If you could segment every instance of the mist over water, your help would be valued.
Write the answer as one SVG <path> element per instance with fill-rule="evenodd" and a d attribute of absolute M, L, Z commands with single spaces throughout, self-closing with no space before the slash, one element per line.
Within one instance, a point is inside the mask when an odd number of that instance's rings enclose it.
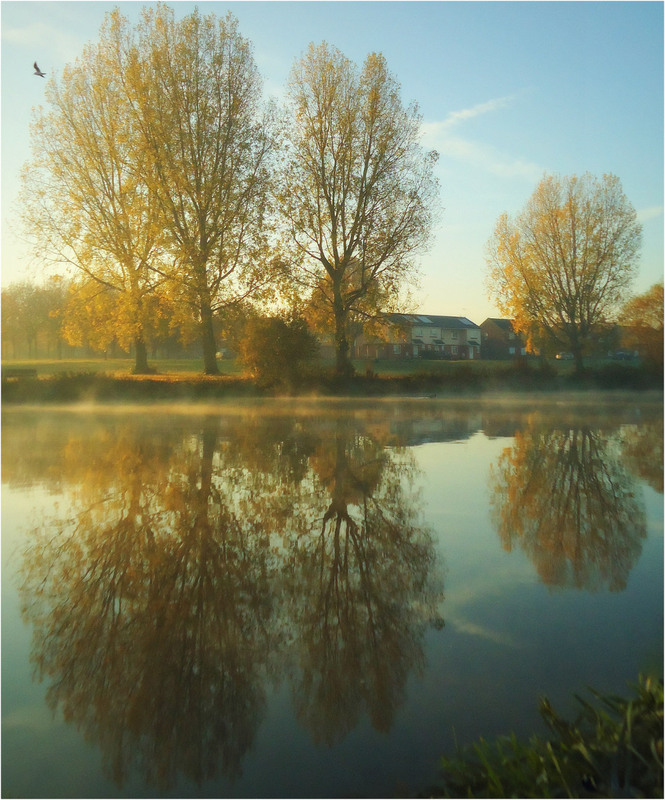
<path fill-rule="evenodd" d="M 439 754 L 474 738 L 515 731 L 524 737 L 538 729 L 537 700 L 544 693 L 565 712 L 573 694 L 587 686 L 621 693 L 642 669 L 662 669 L 663 591 L 663 404 L 620 398 L 543 398 L 536 403 L 497 397 L 483 402 L 421 399 L 396 401 L 257 401 L 199 407 L 3 409 L 2 488 L 3 584 L 3 794 L 18 796 L 389 796 L 404 784 L 416 792 L 434 778 Z"/>

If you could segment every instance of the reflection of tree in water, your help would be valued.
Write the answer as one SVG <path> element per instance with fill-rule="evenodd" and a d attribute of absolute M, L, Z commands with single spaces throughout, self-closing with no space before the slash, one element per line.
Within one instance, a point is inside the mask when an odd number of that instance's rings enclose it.
<path fill-rule="evenodd" d="M 524 431 L 516 433 L 514 447 L 505 450 L 492 471 L 492 514 L 505 550 L 519 545 L 534 563 L 543 582 L 555 586 L 570 586 L 595 590 L 606 584 L 612 591 L 624 590 L 630 570 L 639 556 L 646 533 L 644 510 L 635 496 L 636 485 L 621 463 L 616 444 L 607 434 L 585 427 L 570 427 L 555 429 L 532 422 Z"/>
<path fill-rule="evenodd" d="M 163 790 L 173 785 L 179 772 L 199 783 L 220 772 L 237 777 L 262 717 L 266 677 L 278 676 L 289 660 L 288 643 L 302 656 L 303 672 L 297 703 L 315 731 L 334 732 L 334 738 L 349 730 L 365 708 L 376 726 L 386 730 L 401 699 L 408 671 L 422 663 L 421 636 L 435 601 L 428 587 L 434 554 L 429 536 L 416 523 L 416 506 L 403 487 L 413 467 L 368 437 L 343 431 L 328 444 L 320 434 L 305 433 L 298 422 L 243 420 L 231 430 L 214 417 L 204 421 L 194 437 L 178 424 L 147 432 L 129 423 L 74 434 L 53 458 L 72 503 L 67 512 L 39 534 L 25 556 L 24 613 L 35 629 L 33 656 L 40 675 L 50 678 L 49 701 L 101 748 L 107 769 L 119 784 L 136 768 Z M 318 695 L 308 706 L 309 685 Z"/>
<path fill-rule="evenodd" d="M 628 425 L 623 428 L 621 434 L 621 443 L 625 462 L 630 470 L 657 492 L 663 494 L 663 468 L 664 464 L 663 445 L 663 416 L 657 419 L 640 425 Z"/>
<path fill-rule="evenodd" d="M 295 615 L 301 672 L 294 684 L 296 711 L 317 740 L 331 744 L 342 739 L 357 723 L 363 713 L 368 713 L 375 728 L 387 732 L 402 701 L 408 672 L 423 666 L 422 636 L 427 623 L 436 616 L 442 597 L 434 588 L 432 539 L 418 524 L 415 501 L 404 489 L 414 469 L 404 452 L 401 459 L 378 446 L 375 441 L 339 423 L 334 436 L 321 443 L 311 462 L 318 479 L 313 489 L 319 503 L 300 516 L 293 525 L 296 537 L 291 585 L 297 610 Z"/>
<path fill-rule="evenodd" d="M 79 511 L 67 533 L 40 541 L 28 552 L 25 594 L 26 614 L 35 626 L 37 647 L 34 656 L 41 674 L 53 678 L 48 698 L 52 706 L 61 705 L 66 718 L 79 726 L 88 738 L 99 742 L 115 780 L 121 783 L 132 764 L 141 761 L 147 780 L 164 788 L 172 783 L 178 770 L 199 783 L 219 770 L 232 777 L 239 774 L 242 759 L 254 737 L 263 704 L 262 682 L 258 674 L 268 651 L 269 604 L 266 538 L 256 524 L 233 515 L 220 488 L 211 480 L 216 438 L 214 427 L 206 426 L 198 446 L 177 448 L 168 479 L 146 488 L 144 470 L 127 470 L 103 496 L 90 487 L 87 506 Z M 124 463 L 129 465 L 138 449 L 146 456 L 146 442 L 128 440 Z M 71 448 L 81 459 L 81 448 Z"/>

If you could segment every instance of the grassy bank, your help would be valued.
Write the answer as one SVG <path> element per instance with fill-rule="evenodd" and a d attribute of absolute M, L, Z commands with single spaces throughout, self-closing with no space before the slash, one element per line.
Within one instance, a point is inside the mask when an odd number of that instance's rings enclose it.
<path fill-rule="evenodd" d="M 356 374 L 362 376 L 369 374 L 383 378 L 402 377 L 425 373 L 429 375 L 453 377 L 457 374 L 470 372 L 482 375 L 502 374 L 506 371 L 524 369 L 541 369 L 540 362 L 534 359 L 522 363 L 514 360 L 498 361 L 477 360 L 467 361 L 409 359 L 372 360 L 359 359 L 352 361 Z M 66 374 L 102 374 L 118 377 L 131 376 L 135 361 L 128 357 L 118 358 L 62 359 L 8 359 L 2 361 L 2 368 L 35 369 L 38 376 L 43 378 Z M 175 359 L 150 359 L 149 364 L 157 376 L 196 379 L 202 374 L 202 361 L 197 358 L 179 358 Z M 218 360 L 218 367 L 222 376 L 241 377 L 243 368 L 233 359 Z M 570 361 L 553 361 L 547 362 L 547 369 L 562 377 L 572 374 L 574 364 Z M 332 373 L 334 366 L 334 359 L 319 359 L 314 366 L 317 372 Z M 589 362 L 590 369 L 596 369 L 609 366 L 617 363 L 607 359 L 594 359 Z M 636 367 L 623 363 L 629 370 Z"/>
<path fill-rule="evenodd" d="M 559 716 L 546 699 L 541 700 L 540 713 L 550 733 L 547 738 L 534 736 L 527 742 L 521 742 L 514 736 L 506 736 L 491 742 L 482 739 L 471 746 L 441 760 L 441 781 L 422 796 L 431 797 L 571 797 L 663 797 L 663 682 L 652 678 L 641 676 L 630 697 L 603 695 L 591 690 L 591 698 L 575 697 L 581 708 L 578 716 L 572 723 Z"/>
<path fill-rule="evenodd" d="M 371 397 L 432 396 L 441 397 L 461 395 L 479 396 L 495 392 L 541 392 L 607 390 L 660 390 L 663 385 L 662 375 L 644 368 L 613 362 L 599 362 L 580 376 L 573 375 L 569 364 L 497 362 L 372 362 L 372 368 L 363 370 L 363 364 L 356 364 L 357 374 L 350 379 L 341 379 L 325 364 L 315 365 L 295 383 L 266 384 L 243 376 L 234 362 L 226 361 L 221 364 L 222 375 L 218 377 L 203 376 L 196 371 L 198 362 L 183 360 L 157 365 L 158 373 L 148 376 L 131 375 L 132 362 L 127 359 L 100 361 L 77 362 L 39 361 L 3 363 L 2 398 L 3 403 L 30 403 L 207 401 L 226 398 L 282 395 Z M 22 369 L 32 370 L 24 374 L 16 373 Z"/>

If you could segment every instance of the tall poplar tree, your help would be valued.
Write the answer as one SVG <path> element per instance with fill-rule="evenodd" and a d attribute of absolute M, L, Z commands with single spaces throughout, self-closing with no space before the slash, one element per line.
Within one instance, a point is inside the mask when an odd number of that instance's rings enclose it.
<path fill-rule="evenodd" d="M 164 272 L 179 298 L 190 306 L 200 328 L 205 374 L 218 374 L 213 315 L 225 305 L 256 294 L 270 282 L 265 254 L 269 189 L 269 160 L 273 144 L 262 100 L 262 87 L 249 42 L 239 34 L 237 20 L 229 13 L 221 20 L 214 15 L 202 16 L 197 10 L 177 22 L 169 6 L 145 7 L 138 32 L 139 40 L 128 82 L 136 116 L 140 121 L 151 189 L 159 205 L 161 221 L 173 262 Z"/>
<path fill-rule="evenodd" d="M 381 311 L 390 311 L 404 285 L 415 276 L 414 257 L 428 242 L 439 187 L 433 173 L 437 153 L 424 153 L 419 144 L 421 118 L 415 105 L 403 107 L 399 86 L 381 54 L 369 54 L 361 70 L 333 46 L 312 44 L 303 58 L 294 65 L 290 82 L 287 162 L 279 205 L 286 227 L 292 278 L 309 297 L 318 318 L 334 332 L 337 373 L 345 376 L 352 372 L 349 348 L 352 322 L 371 319 Z"/>
<path fill-rule="evenodd" d="M 86 46 L 81 57 L 65 68 L 61 77 L 52 77 L 46 85 L 46 108 L 37 108 L 31 127 L 33 158 L 23 169 L 24 218 L 40 259 L 73 266 L 91 293 L 108 293 L 116 313 L 107 322 L 113 329 L 106 332 L 106 336 L 135 343 L 135 373 L 149 372 L 146 344 L 155 321 L 154 291 L 162 279 L 154 269 L 163 258 L 165 241 L 158 207 L 148 185 L 148 174 L 137 121 L 125 89 L 131 33 L 126 20 L 116 11 L 106 17 L 97 43 Z"/>

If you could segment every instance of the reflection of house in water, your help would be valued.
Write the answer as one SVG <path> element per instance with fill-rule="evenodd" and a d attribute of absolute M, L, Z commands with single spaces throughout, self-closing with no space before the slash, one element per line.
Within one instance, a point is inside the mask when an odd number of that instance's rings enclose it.
<path fill-rule="evenodd" d="M 482 416 L 482 430 L 489 439 L 511 437 L 515 436 L 516 432 L 526 427 L 527 421 L 523 412 L 519 410 L 509 411 L 491 411 L 485 410 Z"/>
<path fill-rule="evenodd" d="M 391 423 L 390 430 L 392 435 L 397 437 L 401 445 L 411 446 L 421 444 L 437 442 L 450 442 L 468 439 L 482 428 L 482 416 L 481 412 L 475 413 L 463 412 L 452 414 L 447 411 L 441 411 L 437 416 L 395 420 Z"/>

